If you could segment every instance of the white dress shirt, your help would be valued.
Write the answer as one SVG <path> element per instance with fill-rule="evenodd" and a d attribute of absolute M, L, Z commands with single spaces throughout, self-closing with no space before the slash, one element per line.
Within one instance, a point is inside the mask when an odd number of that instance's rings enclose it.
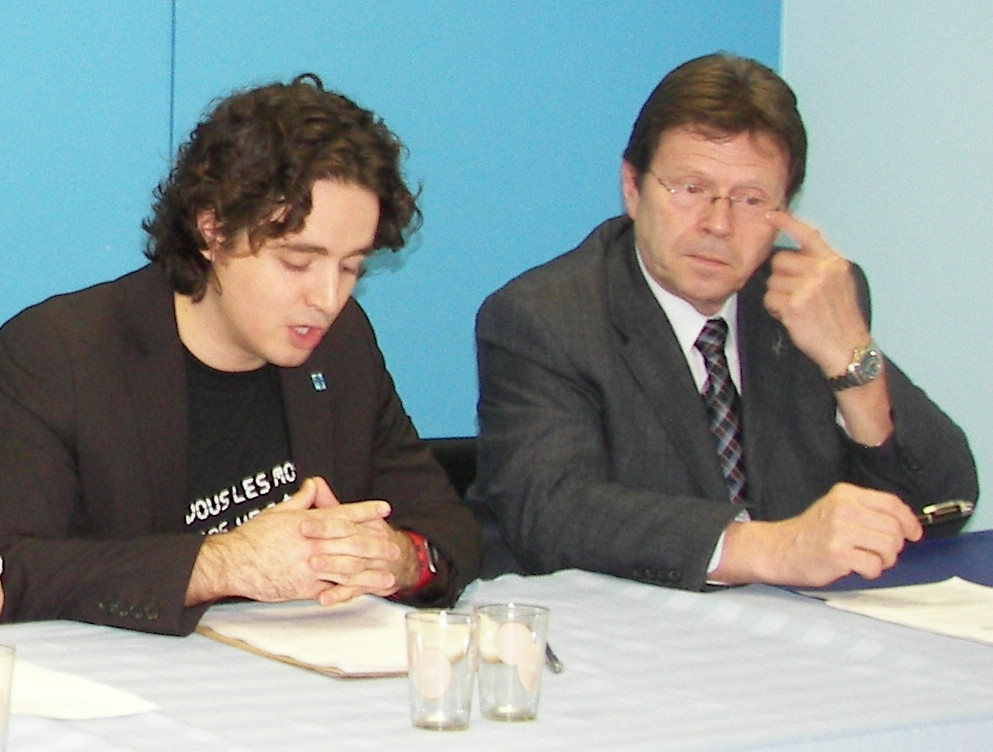
<path fill-rule="evenodd" d="M 688 365 L 698 392 L 702 393 L 707 377 L 706 365 L 702 354 L 694 345 L 706 322 L 710 319 L 719 317 L 724 319 L 728 326 L 728 335 L 725 346 L 725 354 L 732 380 L 738 392 L 742 396 L 741 365 L 738 349 L 737 292 L 730 296 L 718 312 L 711 316 L 706 316 L 695 309 L 690 303 L 665 289 L 648 273 L 640 253 L 636 251 L 639 267 L 650 289 L 669 320 Z M 707 568 L 708 573 L 715 571 L 720 563 L 725 536 L 722 532 Z M 743 508 L 736 517 L 737 522 L 750 520 L 747 510 Z"/>

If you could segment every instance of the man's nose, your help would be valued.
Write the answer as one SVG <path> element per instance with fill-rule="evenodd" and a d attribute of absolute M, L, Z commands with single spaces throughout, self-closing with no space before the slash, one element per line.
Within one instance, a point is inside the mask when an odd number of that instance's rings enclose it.
<path fill-rule="evenodd" d="M 708 204 L 703 207 L 701 218 L 702 226 L 710 233 L 724 237 L 732 231 L 734 219 L 734 206 L 729 196 L 712 196 Z"/>
<path fill-rule="evenodd" d="M 337 309 L 339 290 L 339 273 L 335 270 L 330 270 L 325 273 L 315 275 L 308 291 L 307 304 L 317 309 L 326 315 L 331 316 Z"/>

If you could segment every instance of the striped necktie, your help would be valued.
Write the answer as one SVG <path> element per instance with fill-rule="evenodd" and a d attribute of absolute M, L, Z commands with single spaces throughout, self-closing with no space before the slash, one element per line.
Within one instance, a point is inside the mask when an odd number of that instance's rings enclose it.
<path fill-rule="evenodd" d="M 710 428 L 715 438 L 717 451 L 731 501 L 742 504 L 745 496 L 745 477 L 741 435 L 740 400 L 731 377 L 724 350 L 729 327 L 723 318 L 715 318 L 707 321 L 695 343 L 695 347 L 703 354 L 708 374 L 702 393 L 708 415 Z"/>

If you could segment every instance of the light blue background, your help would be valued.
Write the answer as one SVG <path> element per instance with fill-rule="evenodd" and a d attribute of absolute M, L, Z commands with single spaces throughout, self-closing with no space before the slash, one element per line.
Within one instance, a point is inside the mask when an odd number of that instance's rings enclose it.
<path fill-rule="evenodd" d="M 120 275 L 142 264 L 140 223 L 175 148 L 212 100 L 237 88 L 314 70 L 326 83 L 381 114 L 411 149 L 406 174 L 423 188 L 424 227 L 409 249 L 379 262 L 359 289 L 408 410 L 424 436 L 474 434 L 476 386 L 472 320 L 484 296 L 516 274 L 577 244 L 598 221 L 619 211 L 619 157 L 638 109 L 659 78 L 678 62 L 719 48 L 754 57 L 782 70 L 799 94 L 812 139 L 811 166 L 800 206 L 843 252 L 867 266 L 876 300 L 876 334 L 885 347 L 969 432 L 981 464 L 993 449 L 990 406 L 972 404 L 990 357 L 964 346 L 959 323 L 972 315 L 987 332 L 990 313 L 977 307 L 989 289 L 988 246 L 980 219 L 993 148 L 982 141 L 993 106 L 987 57 L 993 9 L 980 2 L 812 2 L 768 0 L 600 0 L 331 2 L 231 0 L 0 0 L 0 213 L 1 320 L 44 297 Z M 990 527 L 993 509 L 979 512 Z"/>
<path fill-rule="evenodd" d="M 875 339 L 967 433 L 979 466 L 981 497 L 993 481 L 993 400 L 990 395 L 993 318 L 993 242 L 990 235 L 991 197 L 990 182 L 993 172 L 993 5 L 985 0 L 834 0 L 827 2 L 788 0 L 783 4 L 781 72 L 796 90 L 811 142 L 808 177 L 796 211 L 816 224 L 837 249 L 866 268 L 872 286 Z M 993 529 L 993 499 L 985 498 L 969 529 Z"/>

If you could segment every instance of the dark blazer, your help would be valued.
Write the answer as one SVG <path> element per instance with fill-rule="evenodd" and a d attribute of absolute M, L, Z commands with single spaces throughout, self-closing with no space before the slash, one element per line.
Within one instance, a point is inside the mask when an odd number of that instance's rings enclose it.
<path fill-rule="evenodd" d="M 5 621 L 63 618 L 180 635 L 192 630 L 206 606 L 183 608 L 185 593 L 202 537 L 185 531 L 183 510 L 187 505 L 187 401 L 184 354 L 175 323 L 172 292 L 158 268 L 149 266 L 113 282 L 49 300 L 14 317 L 0 331 L 0 551 L 4 557 Z M 418 437 L 397 396 L 366 316 L 351 299 L 316 351 L 302 367 L 280 370 L 291 450 L 299 477 L 324 476 L 340 500 L 386 499 L 394 506 L 390 524 L 422 532 L 454 564 L 447 591 L 439 602 L 450 603 L 478 571 L 482 548 L 478 526 Z M 328 388 L 316 391 L 309 374 L 322 371 Z"/>
<path fill-rule="evenodd" d="M 484 301 L 477 318 L 480 439 L 478 477 L 469 503 L 496 516 L 509 547 L 527 571 L 538 573 L 573 567 L 689 589 L 704 588 L 708 563 L 720 535 L 735 515 L 720 470 L 702 402 L 671 327 L 637 266 L 631 220 L 621 216 L 599 226 L 578 248 L 517 278 Z M 762 300 L 769 268 L 760 268 L 739 295 L 739 346 L 742 364 L 743 432 L 750 510 L 756 519 L 778 520 L 798 514 L 840 480 L 896 492 L 913 508 L 951 497 L 975 499 L 978 493 L 974 462 L 962 432 L 889 361 L 886 371 L 896 428 L 895 436 L 881 448 L 871 449 L 854 444 L 836 425 L 836 401 L 819 369 L 793 346 L 784 328 L 763 310 Z M 867 316 L 868 292 L 860 271 L 856 271 Z"/>

